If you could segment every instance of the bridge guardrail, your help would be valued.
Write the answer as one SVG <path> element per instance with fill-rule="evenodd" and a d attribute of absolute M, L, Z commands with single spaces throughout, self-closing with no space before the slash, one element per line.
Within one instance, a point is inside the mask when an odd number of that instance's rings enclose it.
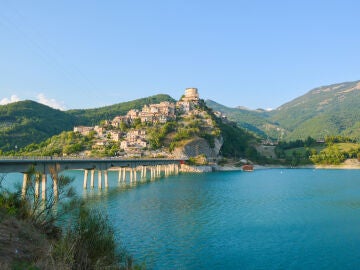
<path fill-rule="evenodd" d="M 89 161 L 93 160 L 98 161 L 104 160 L 105 161 L 112 160 L 116 161 L 116 160 L 120 161 L 124 160 L 125 161 L 150 160 L 148 161 L 165 160 L 188 160 L 188 158 L 135 158 L 137 159 L 132 158 L 128 158 L 108 157 L 104 157 L 100 158 L 94 157 L 95 158 L 81 157 L 63 157 L 43 156 L 0 156 L 0 161 L 3 160 L 37 160 L 42 161 L 46 160 L 61 161 L 76 161 L 80 160 Z"/>

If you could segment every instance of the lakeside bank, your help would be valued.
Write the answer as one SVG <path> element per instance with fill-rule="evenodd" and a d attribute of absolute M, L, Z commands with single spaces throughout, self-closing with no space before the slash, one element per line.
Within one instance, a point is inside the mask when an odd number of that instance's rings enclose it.
<path fill-rule="evenodd" d="M 278 169 L 337 169 L 352 170 L 356 170 L 360 169 L 360 161 L 356 159 L 347 159 L 344 163 L 337 165 L 318 165 L 312 164 L 297 166 L 275 165 L 270 164 L 262 165 L 254 164 L 254 170 Z M 181 164 L 180 172 L 187 173 L 203 173 L 223 171 L 242 171 L 242 167 L 235 166 L 231 165 L 224 166 L 216 165 L 207 165 L 197 166 Z"/>

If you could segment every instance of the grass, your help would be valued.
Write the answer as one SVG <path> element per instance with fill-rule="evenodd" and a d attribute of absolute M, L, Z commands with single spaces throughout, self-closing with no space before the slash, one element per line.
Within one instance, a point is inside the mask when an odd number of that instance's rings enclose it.
<path fill-rule="evenodd" d="M 289 149 L 284 151 L 286 156 L 289 157 L 291 157 L 293 152 L 295 151 L 303 155 L 304 154 L 305 154 L 308 149 L 315 149 L 317 152 L 318 153 L 323 150 L 327 148 L 325 144 L 323 145 L 318 145 L 314 147 L 306 148 L 308 147 L 301 147 Z M 353 149 L 359 148 L 360 146 L 360 144 L 356 143 L 336 143 L 340 151 L 347 152 Z"/>
<path fill-rule="evenodd" d="M 338 146 L 340 151 L 342 151 L 347 152 L 353 149 L 359 148 L 360 146 L 360 144 L 354 143 L 337 143 L 336 145 Z"/>
<path fill-rule="evenodd" d="M 327 147 L 324 145 L 316 145 L 318 146 L 307 148 L 309 147 L 300 147 L 296 148 L 288 149 L 284 151 L 286 156 L 289 157 L 291 157 L 293 152 L 295 151 L 302 155 L 304 155 L 305 154 L 307 150 L 315 149 L 318 153 Z"/>

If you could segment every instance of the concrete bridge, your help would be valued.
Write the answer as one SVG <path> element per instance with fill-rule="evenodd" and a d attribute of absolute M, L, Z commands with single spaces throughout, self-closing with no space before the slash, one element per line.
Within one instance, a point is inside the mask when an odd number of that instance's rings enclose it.
<path fill-rule="evenodd" d="M 51 174 L 54 196 L 58 197 L 58 173 L 65 170 L 84 170 L 84 181 L 83 185 L 85 189 L 89 187 L 94 188 L 95 173 L 97 173 L 98 186 L 99 190 L 103 187 L 102 178 L 104 175 L 104 186 L 108 189 L 108 170 L 114 170 L 118 172 L 118 181 L 126 183 L 127 179 L 131 183 L 136 182 L 140 179 L 147 179 L 148 173 L 151 180 L 161 176 L 162 175 L 166 176 L 179 173 L 179 165 L 185 160 L 173 159 L 131 159 L 109 158 L 69 158 L 47 157 L 0 157 L 0 173 L 9 173 L 14 172 L 23 173 L 23 178 L 22 195 L 25 197 L 29 180 L 29 171 L 32 167 L 36 173 L 35 188 L 35 196 L 39 196 L 40 192 L 40 177 L 41 179 L 41 198 L 46 201 L 47 179 L 47 175 Z M 90 186 L 88 183 L 90 172 Z"/>

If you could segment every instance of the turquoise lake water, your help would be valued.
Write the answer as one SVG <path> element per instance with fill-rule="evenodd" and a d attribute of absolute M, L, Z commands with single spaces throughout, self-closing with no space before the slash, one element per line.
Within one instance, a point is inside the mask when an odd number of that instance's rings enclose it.
<path fill-rule="evenodd" d="M 66 172 L 76 178 L 76 188 L 79 195 L 85 197 L 91 207 L 100 207 L 108 216 L 115 229 L 118 242 L 125 246 L 138 262 L 145 261 L 148 269 L 358 269 L 360 265 L 360 170 L 271 169 L 255 171 L 251 173 L 237 172 L 222 172 L 174 176 L 131 187 L 118 186 L 116 173 L 109 173 L 110 189 L 99 192 L 96 188 L 91 191 L 83 191 L 82 186 L 83 173 L 79 171 Z M 21 182 L 21 175 L 10 175 L 8 180 L 18 177 Z"/>

